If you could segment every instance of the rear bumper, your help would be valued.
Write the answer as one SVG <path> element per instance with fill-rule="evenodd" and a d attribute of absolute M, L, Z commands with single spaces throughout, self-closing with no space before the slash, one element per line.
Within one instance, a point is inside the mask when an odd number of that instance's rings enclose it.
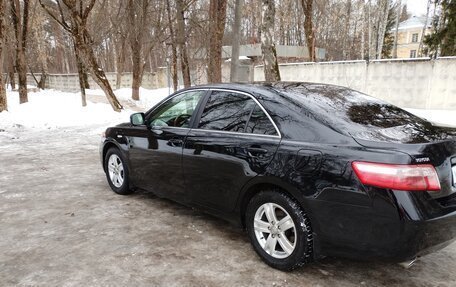
<path fill-rule="evenodd" d="M 396 261 L 404 261 L 418 256 L 422 256 L 439 250 L 453 243 L 456 239 L 456 211 L 446 215 L 424 221 L 407 221 L 403 222 L 404 230 L 402 238 L 404 239 L 397 242 L 397 247 L 393 246 L 390 246 L 390 257 Z"/>
<path fill-rule="evenodd" d="M 415 193 L 397 192 L 384 192 L 378 194 L 370 206 L 360 206 L 324 201 L 312 201 L 312 210 L 316 210 L 312 226 L 314 230 L 315 254 L 316 258 L 327 256 L 338 256 L 362 260 L 379 260 L 393 262 L 403 262 L 441 249 L 449 245 L 456 240 L 456 206 L 443 207 L 431 198 Z M 325 216 L 320 216 L 323 212 Z"/>

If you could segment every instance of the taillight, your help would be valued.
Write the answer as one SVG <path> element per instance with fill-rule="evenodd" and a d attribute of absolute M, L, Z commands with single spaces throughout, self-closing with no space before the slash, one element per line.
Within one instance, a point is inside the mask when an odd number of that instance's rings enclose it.
<path fill-rule="evenodd" d="M 434 166 L 428 164 L 416 165 L 385 164 L 381 163 L 361 162 L 352 162 L 352 167 L 360 181 L 365 185 L 368 185 L 383 188 L 408 191 L 436 191 L 440 190 L 440 182 Z"/>

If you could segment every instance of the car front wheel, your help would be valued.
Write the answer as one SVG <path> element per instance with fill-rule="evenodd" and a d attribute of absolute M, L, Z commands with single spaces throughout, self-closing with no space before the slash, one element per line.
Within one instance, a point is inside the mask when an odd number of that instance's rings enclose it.
<path fill-rule="evenodd" d="M 113 191 L 119 194 L 124 195 L 132 193 L 129 184 L 129 171 L 123 156 L 120 151 L 116 148 L 110 148 L 107 152 L 105 158 L 105 170 L 107 179 L 110 186 Z"/>
<path fill-rule="evenodd" d="M 312 233 L 309 219 L 297 202 L 284 193 L 274 190 L 263 191 L 254 196 L 247 206 L 246 217 L 246 226 L 250 239 L 255 250 L 267 264 L 277 269 L 289 271 L 303 265 L 312 260 Z"/>

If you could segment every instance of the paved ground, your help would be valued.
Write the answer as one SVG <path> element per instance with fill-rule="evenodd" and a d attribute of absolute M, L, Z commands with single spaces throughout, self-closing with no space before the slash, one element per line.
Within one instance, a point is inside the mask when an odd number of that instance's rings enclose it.
<path fill-rule="evenodd" d="M 366 263 L 330 258 L 290 273 L 281 272 L 270 268 L 261 262 L 250 246 L 246 234 L 222 221 L 143 192 L 125 197 L 116 195 L 110 191 L 100 167 L 97 150 L 100 130 L 93 127 L 89 129 L 77 128 L 54 131 L 19 131 L 11 133 L 0 131 L 0 285 L 77 286 L 81 285 L 206 286 L 456 286 L 456 244 L 422 259 L 408 271 L 396 265 L 377 263 Z"/>

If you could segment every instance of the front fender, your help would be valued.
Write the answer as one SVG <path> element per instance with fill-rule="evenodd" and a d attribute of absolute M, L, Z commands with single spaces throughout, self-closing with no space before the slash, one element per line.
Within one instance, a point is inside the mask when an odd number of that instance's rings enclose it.
<path fill-rule="evenodd" d="M 123 156 L 127 161 L 128 165 L 129 163 L 128 150 L 128 141 L 124 136 L 121 138 L 117 139 L 117 140 L 111 137 L 107 137 L 100 146 L 100 157 L 102 166 L 104 171 L 106 171 L 105 166 L 105 160 L 104 160 L 108 149 L 112 147 L 115 147 L 119 149 Z"/>

